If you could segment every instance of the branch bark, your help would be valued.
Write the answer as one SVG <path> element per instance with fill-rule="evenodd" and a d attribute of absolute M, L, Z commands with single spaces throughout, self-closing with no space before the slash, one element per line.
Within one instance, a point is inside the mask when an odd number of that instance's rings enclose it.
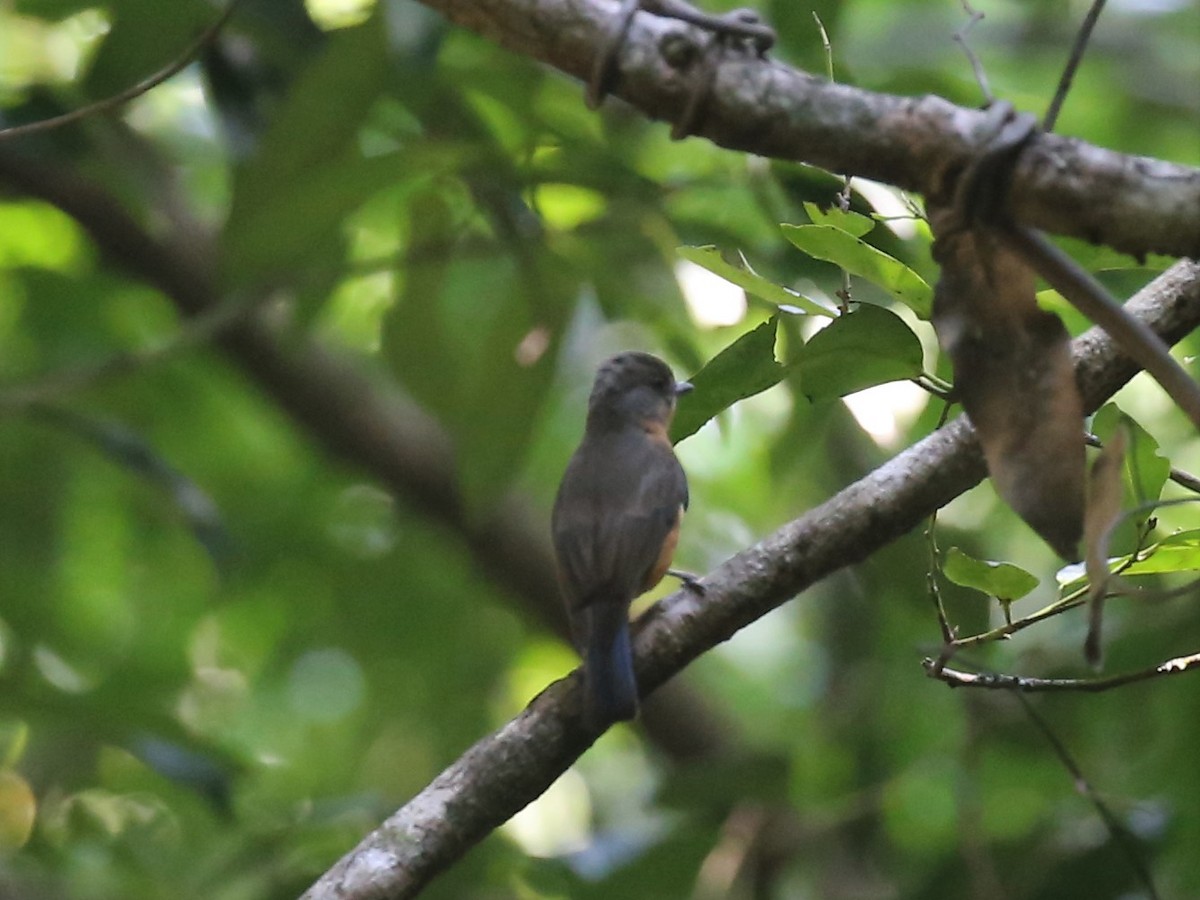
<path fill-rule="evenodd" d="M 777 61 L 730 56 L 721 63 L 696 133 L 723 147 L 763 156 L 809 163 L 845 175 L 859 175 L 927 195 L 942 193 L 979 149 L 986 115 L 933 96 L 897 97 L 831 83 Z M 1019 222 L 1045 231 L 1103 244 L 1139 257 L 1152 252 L 1200 259 L 1200 169 L 1114 152 L 1071 138 L 1044 133 L 1026 150 L 1013 174 L 1010 214 Z M 453 22 L 513 51 L 535 58 L 583 81 L 616 15 L 616 4 L 607 0 L 420 0 Z M 641 12 L 635 18 L 618 57 L 619 78 L 613 92 L 654 119 L 676 122 L 683 113 L 692 84 L 685 63 L 698 55 L 680 51 L 680 41 L 703 46 L 698 29 Z"/>
<path fill-rule="evenodd" d="M 983 479 L 986 470 L 971 427 L 961 416 L 822 504 L 721 565 L 704 579 L 705 595 L 682 589 L 654 606 L 638 621 L 634 640 L 639 684 L 648 692 L 661 685 L 699 655 L 831 573 L 859 561 L 916 526 L 936 510 Z M 415 897 L 427 882 L 545 790 L 595 739 L 582 725 L 579 672 L 549 686 L 516 719 L 474 746 L 342 859 L 303 895 L 303 900 L 397 900 Z M 1200 324 L 1200 264 L 1182 260 L 1128 302 L 1127 309 L 1172 344 Z M 1105 333 L 1094 327 L 1072 344 L 1080 386 L 1088 411 L 1094 410 L 1137 371 Z"/>

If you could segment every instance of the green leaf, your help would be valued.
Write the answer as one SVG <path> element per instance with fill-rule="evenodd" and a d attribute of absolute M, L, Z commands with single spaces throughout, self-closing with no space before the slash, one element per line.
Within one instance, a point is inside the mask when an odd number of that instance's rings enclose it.
<path fill-rule="evenodd" d="M 37 801 L 33 790 L 27 781 L 18 773 L 6 770 L 0 770 L 0 851 L 8 853 L 24 846 L 31 836 L 37 814 Z"/>
<path fill-rule="evenodd" d="M 396 153 L 369 160 L 342 161 L 307 174 L 303 189 L 274 194 L 252 209 L 243 209 L 238 218 L 229 220 L 224 236 L 227 272 L 239 281 L 286 271 L 308 260 L 308 254 L 337 230 L 345 218 L 379 190 L 403 183 L 414 175 L 411 153 Z"/>
<path fill-rule="evenodd" d="M 1119 572 L 1123 576 L 1169 574 L 1193 571 L 1200 571 L 1200 530 L 1189 530 L 1176 533 L 1143 550 L 1138 561 L 1130 564 L 1130 555 L 1126 555 L 1109 558 L 1107 563 L 1109 572 Z M 1072 564 L 1061 569 L 1056 576 L 1061 596 L 1068 596 L 1088 583 L 1081 564 Z"/>
<path fill-rule="evenodd" d="M 560 323 L 555 321 L 532 321 L 529 301 L 530 281 L 518 272 L 509 282 L 506 292 L 496 291 L 495 302 L 499 312 L 492 320 L 481 353 L 464 378 L 463 416 L 457 426 L 460 484 L 470 512 L 487 512 L 511 484 L 526 455 L 536 430 L 530 426 L 535 420 L 554 377 L 555 348 L 549 345 L 533 361 L 523 361 L 518 349 L 525 338 L 536 331 L 549 341 Z M 570 309 L 565 296 L 549 304 L 545 306 L 564 311 Z"/>
<path fill-rule="evenodd" d="M 453 239 L 455 223 L 447 198 L 434 191 L 424 191 L 413 198 L 410 204 L 410 216 L 414 222 L 421 222 L 421 229 L 414 229 L 403 268 L 404 275 L 400 297 L 384 317 L 381 349 L 393 373 L 418 402 L 445 421 L 451 416 L 457 370 L 443 371 L 444 361 L 450 358 L 452 332 L 443 322 L 441 303 L 442 293 L 453 293 L 447 286 L 451 254 L 433 251 Z"/>
<path fill-rule="evenodd" d="M 80 438 L 114 463 L 166 493 L 199 543 L 220 569 L 230 561 L 232 542 L 223 522 L 219 508 L 202 487 L 180 472 L 137 432 L 121 424 L 77 413 L 67 408 L 42 405 L 31 411 L 38 419 L 54 425 Z"/>
<path fill-rule="evenodd" d="M 691 247 L 686 246 L 678 248 L 679 255 L 742 288 L 751 294 L 775 305 L 797 308 L 803 312 L 830 317 L 836 315 L 835 311 L 790 289 L 777 285 L 754 272 L 742 258 L 741 265 L 728 262 L 714 246 Z"/>
<path fill-rule="evenodd" d="M 793 225 L 783 224 L 781 228 L 786 238 L 795 246 L 812 257 L 833 263 L 851 274 L 864 278 L 888 292 L 898 300 L 908 306 L 923 319 L 929 318 L 932 308 L 932 289 L 917 273 L 900 261 L 841 229 L 830 225 Z"/>
<path fill-rule="evenodd" d="M 364 163 L 356 145 L 359 131 L 384 86 L 387 72 L 387 52 L 382 26 L 374 19 L 363 25 L 334 32 L 322 54 L 294 83 L 287 99 L 263 139 L 259 152 L 235 176 L 232 204 L 222 241 L 231 255 L 230 271 L 242 276 L 287 265 L 292 254 L 315 236 L 327 232 L 389 177 L 396 179 L 416 170 L 411 160 L 406 168 L 399 157 Z M 281 248 L 273 254 L 267 248 L 276 241 Z"/>
<path fill-rule="evenodd" d="M 802 390 L 812 401 L 835 398 L 882 383 L 917 377 L 922 372 L 923 352 L 919 339 L 897 315 L 883 308 L 870 304 L 863 304 L 854 311 L 843 315 L 813 336 L 800 352 L 798 363 Z"/>
<path fill-rule="evenodd" d="M 861 237 L 873 230 L 875 223 L 870 217 L 850 211 L 844 211 L 834 205 L 825 210 L 811 202 L 805 201 L 802 206 L 813 224 L 834 227 L 855 237 Z"/>
<path fill-rule="evenodd" d="M 78 225 L 62 211 L 40 201 L 25 200 L 0 203 L 0 268 L 39 267 L 52 270 L 69 271 L 76 269 L 85 258 L 88 251 Z"/>
<path fill-rule="evenodd" d="M 1110 439 L 1118 426 L 1123 422 L 1127 428 L 1129 441 L 1124 461 L 1124 474 L 1127 491 L 1133 505 L 1158 500 L 1170 473 L 1170 461 L 1158 453 L 1159 446 L 1156 440 L 1134 419 L 1110 402 L 1097 412 L 1093 420 L 1093 432 L 1105 442 Z M 1138 518 L 1141 522 L 1152 513 L 1148 512 Z"/>
<path fill-rule="evenodd" d="M 531 427 L 553 378 L 554 347 L 545 345 L 535 359 L 523 358 L 517 347 L 536 329 L 549 345 L 571 307 L 567 299 L 578 289 L 574 280 L 555 278 L 555 259 L 549 255 L 520 265 L 500 247 L 475 247 L 459 256 L 445 249 L 453 244 L 459 224 L 442 192 L 430 190 L 414 198 L 411 219 L 418 224 L 405 261 L 402 296 L 384 318 L 383 352 L 394 375 L 420 404 L 440 420 L 453 436 L 459 484 L 470 513 L 485 512 L 511 482 L 518 470 L 535 432 Z"/>
<path fill-rule="evenodd" d="M 992 596 L 1009 601 L 1020 599 L 1031 591 L 1039 584 L 1039 580 L 1030 573 L 1011 563 L 980 560 L 970 556 L 956 547 L 951 547 L 946 553 L 942 569 L 945 576 L 953 583 L 978 590 Z"/>
<path fill-rule="evenodd" d="M 1127 575 L 1165 574 L 1189 571 L 1200 571 L 1200 529 L 1181 532 L 1169 536 L 1152 547 L 1147 555 L 1124 570 L 1122 574 Z"/>
<path fill-rule="evenodd" d="M 121 2 L 105 4 L 112 18 L 105 37 L 99 47 L 86 75 L 86 89 L 88 97 L 97 98 L 106 97 L 128 88 L 157 72 L 178 58 L 182 52 L 213 20 L 217 14 L 211 5 L 197 0 L 185 0 L 171 4 L 170 14 L 164 15 L 164 5 L 158 0 L 121 0 Z M 47 4 L 46 14 L 56 19 L 78 11 L 73 3 Z M 94 9 L 98 4 L 87 4 Z"/>
<path fill-rule="evenodd" d="M 259 154 L 238 173 L 235 206 L 239 198 L 254 205 L 275 192 L 302 187 L 295 180 L 310 169 L 327 165 L 332 159 L 355 147 L 359 131 L 386 82 L 388 57 L 384 30 L 376 19 L 359 26 L 333 32 L 324 50 L 293 84 L 285 102 L 264 136 Z"/>
<path fill-rule="evenodd" d="M 709 420 L 736 402 L 759 393 L 781 381 L 786 370 L 776 359 L 774 353 L 779 317 L 774 316 L 740 337 L 711 360 L 690 379 L 696 390 L 682 398 L 671 430 L 672 441 L 678 442 L 694 433 Z"/>

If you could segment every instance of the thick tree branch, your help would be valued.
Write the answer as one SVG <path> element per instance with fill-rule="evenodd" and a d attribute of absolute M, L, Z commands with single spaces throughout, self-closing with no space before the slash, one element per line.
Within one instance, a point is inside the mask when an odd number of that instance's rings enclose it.
<path fill-rule="evenodd" d="M 806 162 L 843 174 L 864 176 L 924 194 L 940 194 L 979 149 L 985 114 L 930 96 L 910 98 L 879 94 L 825 81 L 776 61 L 731 57 L 722 61 L 696 133 L 719 145 L 764 156 Z M 1020 222 L 1049 232 L 1101 243 L 1139 257 L 1151 252 L 1200 258 L 1200 169 L 1115 152 L 1049 133 L 1040 137 L 1026 150 L 1013 174 L 1010 213 Z M 516 52 L 535 58 L 581 80 L 586 79 L 617 13 L 617 3 L 602 0 L 420 0 L 454 22 Z M 613 92 L 655 119 L 679 121 L 692 86 L 686 66 L 697 54 L 680 51 L 681 41 L 700 46 L 699 32 L 690 26 L 641 13 L 636 16 L 619 56 L 619 78 Z"/>
<path fill-rule="evenodd" d="M 699 655 L 836 570 L 859 561 L 924 521 L 930 514 L 983 479 L 985 467 L 970 425 L 961 417 L 899 455 L 821 505 L 726 562 L 704 579 L 705 595 L 684 589 L 658 603 L 639 620 L 635 641 L 638 682 L 647 692 L 662 684 Z M 428 881 L 546 789 L 594 740 L 581 724 L 579 680 L 577 673 L 548 687 L 515 720 L 477 744 L 341 860 L 304 895 L 305 900 L 399 900 L 416 896 Z M 1128 302 L 1127 309 L 1172 344 L 1200 324 L 1200 265 L 1183 260 Z M 1102 330 L 1094 328 L 1073 343 L 1078 375 L 1086 406 L 1093 411 L 1137 370 Z"/>

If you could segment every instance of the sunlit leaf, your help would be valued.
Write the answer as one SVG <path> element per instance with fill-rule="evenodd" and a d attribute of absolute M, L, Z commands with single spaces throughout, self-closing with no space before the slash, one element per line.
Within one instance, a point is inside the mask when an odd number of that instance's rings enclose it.
<path fill-rule="evenodd" d="M 37 800 L 28 782 L 19 774 L 10 770 L 0 770 L 0 851 L 15 850 L 25 845 L 31 835 L 37 811 Z"/>
<path fill-rule="evenodd" d="M 848 233 L 855 237 L 861 237 L 875 228 L 875 221 L 869 217 L 852 211 L 844 211 L 834 205 L 823 209 L 816 204 L 805 201 L 802 206 L 813 224 L 830 226 Z"/>
<path fill-rule="evenodd" d="M 923 351 L 919 340 L 905 322 L 892 312 L 872 304 L 861 304 L 857 309 L 839 317 L 811 338 L 800 353 L 798 363 L 802 391 L 813 401 L 838 397 L 879 384 L 917 377 L 922 371 Z"/>
<path fill-rule="evenodd" d="M 754 272 L 742 261 L 741 265 L 727 262 L 718 250 L 712 246 L 694 247 L 679 247 L 678 253 L 684 258 L 742 288 L 753 295 L 772 304 L 794 307 L 811 314 L 833 316 L 837 312 L 794 291 L 775 284 Z"/>
<path fill-rule="evenodd" d="M 1123 574 L 1130 575 L 1169 574 L 1179 572 L 1189 572 L 1200 571 L 1200 529 L 1178 532 L 1164 539 L 1151 547 L 1148 553 L 1142 554 L 1141 558 L 1124 570 Z"/>
<path fill-rule="evenodd" d="M 913 270 L 897 259 L 839 228 L 829 225 L 785 225 L 781 226 L 784 236 L 795 246 L 810 256 L 833 263 L 853 275 L 861 277 L 881 288 L 912 309 L 920 318 L 927 319 L 931 315 L 933 292 L 929 285 Z"/>
<path fill-rule="evenodd" d="M 1162 575 L 1200 571 L 1200 530 L 1189 530 L 1176 533 L 1142 550 L 1134 562 L 1128 554 L 1107 559 L 1107 567 L 1110 572 L 1120 571 L 1122 577 L 1135 576 Z M 1083 563 L 1062 567 L 1056 577 L 1062 597 L 1075 592 L 1087 583 Z"/>
<path fill-rule="evenodd" d="M 58 270 L 74 269 L 85 257 L 85 247 L 79 227 L 74 220 L 58 209 L 40 201 L 0 202 L 0 268 L 14 268 L 27 266 Z"/>
<path fill-rule="evenodd" d="M 951 547 L 946 553 L 942 567 L 943 574 L 953 583 L 978 590 L 991 596 L 1010 601 L 1019 599 L 1037 587 L 1039 581 L 1035 576 L 1012 563 L 977 559 L 956 547 Z"/>
<path fill-rule="evenodd" d="M 29 727 L 25 722 L 16 720 L 0 721 L 0 769 L 12 768 L 21 760 L 29 740 Z"/>

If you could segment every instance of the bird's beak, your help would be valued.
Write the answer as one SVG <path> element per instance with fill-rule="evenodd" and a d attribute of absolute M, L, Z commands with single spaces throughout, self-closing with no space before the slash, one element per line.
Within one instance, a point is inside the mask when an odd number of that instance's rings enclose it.
<path fill-rule="evenodd" d="M 684 381 L 676 382 L 675 389 L 675 393 L 677 396 L 689 393 L 695 388 L 690 382 Z"/>

